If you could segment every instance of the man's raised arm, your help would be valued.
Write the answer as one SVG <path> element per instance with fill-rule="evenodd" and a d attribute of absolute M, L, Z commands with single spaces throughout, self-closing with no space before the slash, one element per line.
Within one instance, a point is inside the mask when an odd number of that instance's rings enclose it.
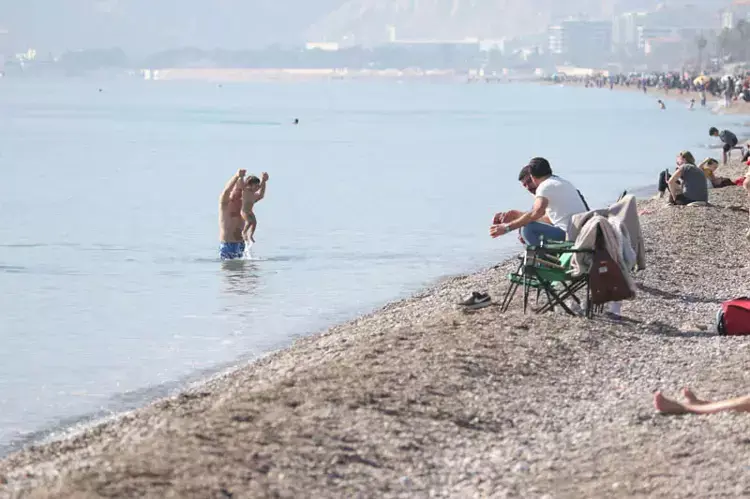
<path fill-rule="evenodd" d="M 228 182 L 225 187 L 221 194 L 220 199 L 220 204 L 224 205 L 228 203 L 231 194 L 234 189 L 239 181 L 243 178 L 245 174 L 245 170 L 240 169 Z"/>

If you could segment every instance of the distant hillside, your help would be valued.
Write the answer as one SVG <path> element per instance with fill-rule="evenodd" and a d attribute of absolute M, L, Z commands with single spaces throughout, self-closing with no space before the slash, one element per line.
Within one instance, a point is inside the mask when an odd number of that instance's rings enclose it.
<path fill-rule="evenodd" d="M 386 25 L 396 26 L 397 37 L 401 39 L 418 38 L 446 39 L 471 37 L 496 38 L 530 34 L 541 32 L 549 25 L 571 16 L 586 17 L 593 19 L 610 19 L 613 14 L 633 10 L 655 9 L 661 7 L 675 8 L 691 4 L 712 8 L 716 6 L 729 4 L 730 0 L 395 0 L 346 0 L 342 5 L 313 24 L 307 32 L 309 38 L 339 40 L 346 36 L 353 37 L 357 43 L 372 43 L 386 39 Z"/>
<path fill-rule="evenodd" d="M 8 28 L 13 48 L 20 49 L 31 47 L 57 53 L 71 49 L 120 47 L 127 52 L 138 54 L 179 47 L 242 49 L 274 44 L 295 45 L 307 40 L 339 41 L 350 35 L 356 43 L 380 42 L 386 40 L 386 25 L 396 26 L 398 38 L 423 38 L 446 39 L 474 36 L 496 38 L 540 32 L 552 23 L 569 16 L 587 16 L 593 19 L 608 18 L 616 11 L 635 9 L 651 9 L 663 3 L 670 6 L 693 3 L 702 6 L 728 3 L 732 0 L 254 0 L 0 0 L 0 28 Z"/>

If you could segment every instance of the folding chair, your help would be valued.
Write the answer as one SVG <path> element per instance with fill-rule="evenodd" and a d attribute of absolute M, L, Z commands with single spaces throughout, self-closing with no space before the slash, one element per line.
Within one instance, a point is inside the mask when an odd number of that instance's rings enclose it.
<path fill-rule="evenodd" d="M 573 249 L 573 243 L 556 243 L 544 245 L 544 243 L 538 247 L 528 246 L 516 272 L 509 275 L 510 286 L 503 299 L 501 307 L 502 312 L 507 311 L 518 289 L 523 286 L 523 298 L 524 314 L 528 310 L 531 290 L 537 290 L 537 305 L 543 294 L 547 301 L 540 306 L 532 307 L 532 311 L 536 313 L 542 313 L 550 311 L 559 306 L 567 313 L 571 315 L 577 315 L 564 301 L 571 299 L 580 306 L 581 302 L 577 295 L 581 290 L 585 290 L 585 316 L 591 318 L 594 310 L 591 301 L 588 274 L 573 276 L 569 267 L 570 259 L 574 253 L 582 253 L 593 254 L 593 250 Z"/>

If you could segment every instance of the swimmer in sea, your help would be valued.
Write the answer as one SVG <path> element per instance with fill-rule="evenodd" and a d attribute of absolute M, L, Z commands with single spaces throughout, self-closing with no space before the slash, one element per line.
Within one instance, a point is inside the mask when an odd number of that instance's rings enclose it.
<path fill-rule="evenodd" d="M 694 109 L 695 105 L 695 99 L 691 99 L 689 105 L 689 109 L 692 110 Z"/>
<path fill-rule="evenodd" d="M 241 215 L 245 224 L 242 233 L 243 239 L 245 243 L 250 242 L 255 243 L 254 234 L 257 227 L 257 219 L 253 211 L 255 204 L 265 197 L 266 184 L 269 177 L 265 171 L 262 175 L 262 180 L 255 176 L 251 176 L 246 179 L 242 178 L 240 180 L 242 187 L 242 204 Z"/>
<path fill-rule="evenodd" d="M 666 107 L 663 101 L 661 100 L 659 100 L 657 101 L 659 105 L 661 110 L 666 110 Z"/>

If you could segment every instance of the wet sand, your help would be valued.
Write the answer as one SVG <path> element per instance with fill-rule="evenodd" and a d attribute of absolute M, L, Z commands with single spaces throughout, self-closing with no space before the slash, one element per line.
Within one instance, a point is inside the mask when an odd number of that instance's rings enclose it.
<path fill-rule="evenodd" d="M 0 497 L 566 497 L 710 497 L 750 494 L 750 414 L 671 417 L 655 414 L 651 394 L 659 388 L 672 395 L 688 384 L 701 396 L 713 398 L 747 393 L 750 386 L 750 337 L 719 337 L 710 331 L 721 301 L 746 294 L 750 275 L 747 196 L 739 186 L 710 191 L 711 207 L 668 207 L 660 199 L 641 202 L 648 268 L 637 275 L 638 298 L 624 304 L 622 321 L 599 317 L 589 320 L 556 314 L 523 316 L 519 296 L 507 314 L 501 314 L 497 306 L 466 313 L 454 305 L 467 292 L 486 289 L 498 302 L 507 286 L 506 276 L 514 261 L 471 275 L 449 279 L 418 295 L 317 335 L 233 372 L 62 441 L 29 448 L 0 462 Z M 718 171 L 733 178 L 744 173 L 745 168 L 735 165 Z"/>

